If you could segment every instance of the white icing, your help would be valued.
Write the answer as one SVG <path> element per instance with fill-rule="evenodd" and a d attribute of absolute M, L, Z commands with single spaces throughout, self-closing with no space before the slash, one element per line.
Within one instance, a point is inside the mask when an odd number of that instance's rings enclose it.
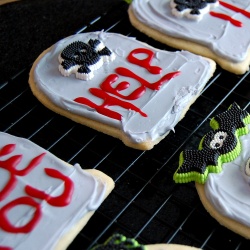
<path fill-rule="evenodd" d="M 233 62 L 241 62 L 246 58 L 250 43 L 250 19 L 241 14 L 220 5 L 212 10 L 216 12 L 226 14 L 235 19 L 243 23 L 243 27 L 238 27 L 225 20 L 218 18 L 212 16 L 208 13 L 198 22 L 185 18 L 177 18 L 171 11 L 170 0 L 133 0 L 131 4 L 134 14 L 138 20 L 146 25 L 163 33 L 175 37 L 193 41 L 206 46 L 212 50 L 216 54 Z M 240 1 L 223 0 L 225 2 L 231 4 L 249 12 L 250 10 L 250 0 Z"/>
<path fill-rule="evenodd" d="M 221 148 L 223 145 L 225 138 L 226 140 L 227 134 L 228 133 L 221 131 L 217 132 L 214 136 L 213 140 L 211 140 L 210 144 L 210 148 L 214 149 Z"/>
<path fill-rule="evenodd" d="M 218 211 L 222 214 L 239 222 L 249 227 L 250 227 L 250 216 L 249 212 L 250 208 L 250 183 L 244 179 L 244 168 L 250 156 L 250 132 L 248 134 L 240 137 L 240 141 L 242 145 L 242 150 L 240 155 L 233 161 L 228 163 L 224 163 L 222 167 L 223 169 L 221 173 L 217 174 L 210 173 L 204 187 L 206 196 L 211 203 L 215 208 Z M 250 125 L 248 125 L 249 131 L 250 129 Z"/>
<path fill-rule="evenodd" d="M 247 161 L 247 162 L 244 167 L 244 164 L 243 166 L 242 170 L 243 168 L 242 174 L 243 172 L 243 177 L 244 177 L 248 184 L 250 184 L 250 157 Z"/>
<path fill-rule="evenodd" d="M 113 33 L 97 32 L 74 35 L 64 39 L 55 44 L 45 56 L 40 60 L 35 69 L 34 74 L 34 79 L 38 89 L 42 92 L 56 105 L 73 113 L 96 120 L 120 129 L 134 142 L 141 142 L 149 140 L 154 140 L 174 128 L 186 106 L 204 86 L 211 75 L 211 68 L 210 64 L 206 59 L 184 51 L 175 52 L 161 51 L 138 41 L 136 39 Z M 100 114 L 88 106 L 82 105 L 72 101 L 77 97 L 81 96 L 87 98 L 96 104 L 101 105 L 103 100 L 93 95 L 89 91 L 90 88 L 100 88 L 100 84 L 106 79 L 108 75 L 114 74 L 117 67 L 123 67 L 130 70 L 139 76 L 151 83 L 155 82 L 168 73 L 180 70 L 181 74 L 167 82 L 161 87 L 159 91 L 152 90 L 147 88 L 143 96 L 135 100 L 128 101 L 142 110 L 149 117 L 144 117 L 137 112 L 125 109 L 119 106 L 109 106 L 108 109 L 113 110 L 122 115 L 122 121 L 116 120 Z M 72 75 L 68 77 L 62 77 L 58 69 L 58 55 L 66 46 L 74 41 L 87 41 L 90 39 L 99 39 L 116 55 L 116 59 L 112 62 L 104 63 L 103 67 L 97 70 L 93 79 L 86 82 L 77 79 Z M 160 75 L 155 75 L 150 73 L 144 68 L 129 62 L 126 58 L 132 50 L 138 48 L 147 48 L 156 53 L 150 65 L 162 67 L 162 71 Z M 137 80 L 119 75 L 119 79 L 111 86 L 114 87 L 119 83 L 126 81 L 130 83 L 130 88 L 119 91 L 123 95 L 128 95 L 142 85 Z M 139 54 L 135 56 L 139 59 Z"/>
<path fill-rule="evenodd" d="M 24 169 L 34 157 L 46 152 L 46 154 L 41 163 L 24 176 L 16 176 L 18 181 L 15 187 L 4 200 L 0 201 L 0 208 L 19 197 L 28 196 L 24 191 L 24 187 L 28 184 L 53 196 L 58 196 L 63 192 L 64 186 L 61 180 L 47 176 L 44 171 L 44 168 L 50 168 L 57 169 L 61 173 L 69 177 L 74 183 L 74 190 L 71 202 L 67 206 L 61 207 L 57 207 L 50 205 L 44 200 L 34 199 L 42 205 L 42 217 L 33 230 L 29 233 L 9 233 L 0 228 L 0 248 L 4 246 L 19 250 L 36 249 L 53 249 L 59 239 L 69 231 L 87 212 L 96 210 L 103 200 L 106 188 L 106 184 L 95 178 L 85 171 L 77 164 L 72 167 L 42 148 L 28 140 L 12 136 L 8 134 L 0 132 L 0 149 L 7 144 L 16 144 L 15 150 L 11 153 L 0 157 L 1 161 L 7 160 L 14 155 L 22 155 L 22 161 L 18 164 L 17 169 Z M 32 216 L 34 209 L 29 206 L 19 205 L 9 211 L 8 216 L 9 220 L 15 225 L 25 225 Z M 3 169 L 0 164 L 0 191 L 5 186 L 9 179 L 9 172 Z"/>

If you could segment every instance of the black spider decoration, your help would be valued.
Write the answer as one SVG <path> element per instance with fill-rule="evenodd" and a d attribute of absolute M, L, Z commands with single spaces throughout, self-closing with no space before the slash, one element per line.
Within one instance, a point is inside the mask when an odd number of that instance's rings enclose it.
<path fill-rule="evenodd" d="M 70 44 L 65 48 L 63 50 L 59 56 L 59 63 L 60 61 L 59 70 L 64 76 L 68 76 L 75 72 L 76 77 L 85 80 L 89 80 L 94 76 L 92 71 L 101 67 L 103 63 L 103 60 L 113 60 L 112 56 L 112 52 L 106 47 L 97 39 L 94 40 L 90 39 L 87 44 L 81 41 L 76 41 Z"/>

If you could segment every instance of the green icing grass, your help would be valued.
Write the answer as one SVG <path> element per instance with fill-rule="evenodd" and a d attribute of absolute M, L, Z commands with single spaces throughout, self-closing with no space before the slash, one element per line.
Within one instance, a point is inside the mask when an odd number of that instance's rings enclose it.
<path fill-rule="evenodd" d="M 127 249 L 131 249 L 146 250 L 146 247 L 143 245 L 139 244 L 136 240 L 132 238 L 128 238 L 125 236 L 121 234 L 114 234 L 105 241 L 104 244 L 98 245 L 92 248 L 91 250 L 99 250 L 110 249 L 114 249 L 112 248 L 119 249 L 116 247 L 120 246 L 120 248 L 125 250 Z"/>
<path fill-rule="evenodd" d="M 215 130 L 219 129 L 219 123 L 214 119 L 216 118 L 212 118 L 210 122 L 210 126 Z"/>

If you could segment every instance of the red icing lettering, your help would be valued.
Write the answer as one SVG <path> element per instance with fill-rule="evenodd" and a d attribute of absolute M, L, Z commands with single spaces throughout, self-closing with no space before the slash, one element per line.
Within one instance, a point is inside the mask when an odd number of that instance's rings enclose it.
<path fill-rule="evenodd" d="M 155 66 L 151 66 L 150 64 L 154 56 L 154 52 L 148 49 L 144 48 L 137 48 L 130 52 L 130 53 L 127 58 L 130 63 L 136 64 L 148 70 L 150 73 L 155 74 L 160 74 L 162 70 L 162 68 Z M 134 56 L 137 54 L 145 54 L 148 56 L 144 59 L 139 59 Z"/>
<path fill-rule="evenodd" d="M 209 13 L 214 17 L 216 17 L 228 21 L 234 25 L 238 27 L 242 27 L 244 25 L 238 20 L 234 19 L 228 15 L 226 14 L 219 13 L 212 11 Z M 222 6 L 238 13 L 240 13 L 245 16 L 245 17 L 250 18 L 250 12 L 249 12 L 238 7 L 230 4 L 223 1 L 219 1 L 220 5 L 222 5 Z"/>
<path fill-rule="evenodd" d="M 117 112 L 107 109 L 106 107 L 110 106 L 114 106 L 116 105 L 122 107 L 126 109 L 135 111 L 141 114 L 142 116 L 147 117 L 147 115 L 138 108 L 132 104 L 128 102 L 123 101 L 115 97 L 111 96 L 104 91 L 100 89 L 96 88 L 90 88 L 89 90 L 93 95 L 102 99 L 103 99 L 103 104 L 99 105 L 97 105 L 88 99 L 83 97 L 79 97 L 73 100 L 78 103 L 83 104 L 89 106 L 93 108 L 99 113 L 109 117 L 117 120 L 121 120 L 122 116 Z"/>
<path fill-rule="evenodd" d="M 26 168 L 25 168 L 21 170 L 17 170 L 15 171 L 17 175 L 23 176 L 26 175 L 33 169 L 38 165 L 40 164 L 42 160 L 46 153 L 43 153 L 37 156 L 38 157 L 33 158 Z"/>
<path fill-rule="evenodd" d="M 227 21 L 228 21 L 234 25 L 238 27 L 242 27 L 242 22 L 239 21 L 230 17 L 231 16 L 221 13 L 219 13 L 211 11 L 210 14 L 211 15 L 214 17 L 215 17 L 226 20 Z"/>
<path fill-rule="evenodd" d="M 179 75 L 181 73 L 178 71 L 169 73 L 165 75 L 159 80 L 154 83 L 150 83 L 144 79 L 134 73 L 128 69 L 122 67 L 118 67 L 116 70 L 117 73 L 123 76 L 124 76 L 135 79 L 136 80 L 142 85 L 150 89 L 155 90 L 159 90 L 162 85 L 167 81 L 168 81 L 173 78 Z"/>
<path fill-rule="evenodd" d="M 71 201 L 74 190 L 74 184 L 72 180 L 67 176 L 55 169 L 45 168 L 44 170 L 47 175 L 51 177 L 56 178 L 62 181 L 64 185 L 64 189 L 62 193 L 58 196 L 54 197 L 44 192 L 30 186 L 29 185 L 25 186 L 25 190 L 28 196 L 19 197 L 7 203 L 2 207 L 0 207 L 0 228 L 6 232 L 15 234 L 16 233 L 30 233 L 36 226 L 42 218 L 42 206 L 33 198 L 44 200 L 49 204 L 53 206 L 59 207 L 68 205 Z M 0 192 L 0 201 L 6 198 L 10 193 L 16 186 L 18 180 L 17 176 L 24 176 L 29 174 L 31 170 L 32 170 L 41 163 L 42 160 L 46 153 L 42 153 L 31 160 L 24 168 L 20 169 L 17 168 L 23 157 L 22 155 L 14 155 L 5 160 L 0 161 L 0 168 L 8 171 L 10 176 L 2 190 Z M 17 209 L 18 206 L 26 206 L 31 207 L 32 211 L 26 221 L 21 224 L 18 222 L 14 222 L 10 220 L 10 214 L 9 214 L 12 209 Z M 0 149 L 0 157 L 7 155 L 13 152 L 17 144 L 8 144 Z M 12 250 L 12 248 L 7 246 L 0 246 L 0 250 Z"/>
<path fill-rule="evenodd" d="M 57 178 L 63 181 L 64 183 L 64 189 L 63 193 L 59 196 L 57 197 L 53 197 L 49 195 L 44 192 L 34 188 L 28 185 L 25 188 L 26 193 L 31 196 L 39 199 L 46 200 L 47 203 L 53 206 L 64 206 L 68 205 L 71 201 L 72 196 L 74 189 L 74 185 L 71 179 L 68 177 L 64 175 L 57 170 L 48 168 L 45 168 L 45 170 L 46 174 L 52 177 Z"/>
<path fill-rule="evenodd" d="M 16 184 L 16 180 L 17 181 L 15 177 L 15 175 L 10 172 L 10 176 L 8 181 L 7 183 L 3 188 L 0 193 L 0 201 L 4 200 L 7 196 L 14 188 Z"/>
<path fill-rule="evenodd" d="M 20 197 L 10 202 L 4 206 L 0 209 L 0 228 L 1 228 L 5 231 L 11 233 L 29 233 L 36 225 L 39 221 L 42 215 L 41 210 L 40 204 L 38 203 L 33 199 L 29 197 Z M 32 207 L 36 210 L 35 211 L 31 220 L 26 224 L 22 226 L 18 226 L 12 225 L 10 221 L 8 219 L 7 214 L 10 210 L 19 205 L 27 205 Z"/>
<path fill-rule="evenodd" d="M 12 248 L 8 247 L 0 246 L 0 250 L 12 250 Z"/>
<path fill-rule="evenodd" d="M 130 94 L 127 96 L 121 94 L 118 92 L 128 88 L 131 85 L 127 82 L 121 82 L 114 88 L 110 86 L 119 78 L 118 75 L 114 74 L 112 74 L 108 76 L 101 85 L 100 87 L 105 91 L 120 97 L 123 99 L 128 100 L 134 100 L 139 98 L 145 93 L 146 89 L 143 85 L 135 90 Z"/>
<path fill-rule="evenodd" d="M 4 188 L 0 191 L 0 201 L 2 200 L 15 188 L 16 184 L 17 181 L 16 176 L 23 176 L 27 174 L 40 163 L 45 154 L 46 153 L 44 153 L 40 155 L 31 160 L 31 162 L 25 168 L 20 170 L 16 169 L 17 165 L 21 162 L 22 158 L 22 155 L 17 155 L 13 156 L 6 160 L 2 161 L 0 161 L 0 168 L 2 168 L 9 171 L 10 176 L 8 181 Z"/>
<path fill-rule="evenodd" d="M 16 145 L 14 144 L 7 144 L 9 145 L 5 145 L 0 151 L 0 157 L 5 155 L 9 154 L 14 151 Z"/>
<path fill-rule="evenodd" d="M 122 120 L 122 115 L 115 111 L 108 109 L 109 106 L 119 106 L 125 109 L 134 111 L 139 113 L 144 117 L 148 116 L 142 110 L 131 103 L 124 101 L 125 100 L 135 100 L 140 98 L 146 92 L 146 88 L 148 88 L 155 91 L 159 90 L 164 83 L 179 75 L 181 73 L 178 71 L 169 73 L 161 77 L 161 79 L 153 83 L 151 83 L 137 75 L 128 69 L 123 67 L 119 67 L 115 69 L 116 74 L 111 74 L 100 84 L 100 89 L 96 88 L 89 88 L 90 93 L 99 98 L 103 99 L 103 103 L 99 105 L 84 97 L 78 97 L 74 99 L 74 101 L 81 104 L 86 105 L 94 109 L 99 113 L 108 117 L 118 120 Z M 137 48 L 130 52 L 127 59 L 130 63 L 136 64 L 146 69 L 153 74 L 160 74 L 162 70 L 160 67 L 150 65 L 155 53 L 145 48 Z M 126 81 L 119 82 L 115 87 L 111 86 L 119 79 L 119 75 L 126 77 L 131 78 L 137 81 L 141 85 L 126 96 L 120 93 L 120 92 L 129 88 L 130 87 L 130 83 Z M 145 54 L 147 58 L 141 59 L 134 56 L 138 54 Z M 115 96 L 116 96 L 122 99 L 115 98 Z M 112 97 L 109 93 L 113 95 Z"/>
<path fill-rule="evenodd" d="M 240 13 L 248 18 L 250 18 L 250 12 L 247 11 L 242 9 L 230 4 L 223 1 L 219 1 L 220 4 L 225 7 L 236 12 Z"/>

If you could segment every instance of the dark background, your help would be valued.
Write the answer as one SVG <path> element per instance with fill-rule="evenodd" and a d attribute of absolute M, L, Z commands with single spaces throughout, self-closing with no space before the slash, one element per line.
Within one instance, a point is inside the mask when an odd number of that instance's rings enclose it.
<path fill-rule="evenodd" d="M 96 17 L 98 17 L 114 5 L 122 0 L 21 0 L 19 1 L 5 4 L 0 6 L 0 82 L 5 81 L 10 77 L 14 75 L 31 64 L 41 52 L 59 40 L 78 31 L 83 25 L 86 25 Z"/>
<path fill-rule="evenodd" d="M 148 151 L 140 151 L 126 147 L 121 141 L 76 123 L 51 111 L 42 105 L 33 95 L 28 84 L 29 71 L 34 60 L 46 49 L 62 38 L 80 32 L 87 32 L 103 30 L 107 32 L 114 32 L 133 37 L 157 48 L 174 51 L 174 49 L 153 40 L 133 28 L 129 21 L 127 13 L 128 4 L 121 0 L 22 0 L 0 6 L 0 131 L 26 138 L 44 148 L 63 160 L 72 164 L 78 163 L 85 169 L 95 168 L 109 175 L 115 182 L 115 188 L 94 214 L 69 247 L 68 250 L 78 250 L 89 249 L 97 243 L 101 243 L 114 233 L 121 233 L 129 237 L 135 238 L 143 244 L 166 243 L 173 243 L 199 247 L 205 250 L 250 250 L 250 241 L 222 226 L 208 214 L 201 203 L 193 182 L 181 185 L 173 183 L 173 175 L 178 165 L 180 152 L 187 148 L 196 149 L 204 134 L 211 130 L 209 122 L 212 117 L 224 111 L 234 102 L 238 103 L 240 107 L 250 112 L 250 77 L 249 72 L 239 76 L 225 71 L 218 66 L 214 75 L 209 81 L 199 97 L 191 107 L 183 119 L 175 126 L 175 132 L 171 131 L 168 136 L 152 149 Z"/>

